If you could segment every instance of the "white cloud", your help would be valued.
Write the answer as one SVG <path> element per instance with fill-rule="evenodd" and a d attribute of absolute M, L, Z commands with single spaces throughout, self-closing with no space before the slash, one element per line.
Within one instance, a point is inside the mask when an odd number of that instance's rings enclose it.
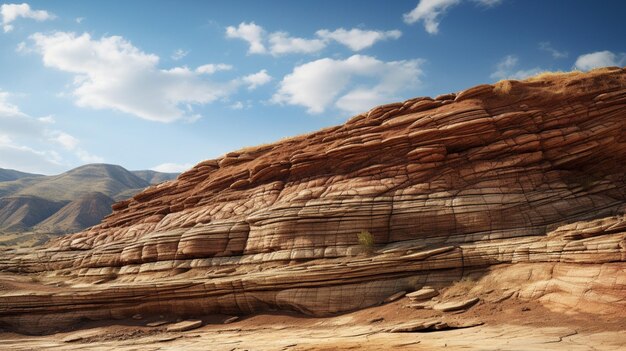
<path fill-rule="evenodd" d="M 186 51 L 181 49 L 177 49 L 171 56 L 171 60 L 172 59 L 176 61 L 181 59 L 188 55 L 189 51 Z"/>
<path fill-rule="evenodd" d="M 240 101 L 238 101 L 229 106 L 231 109 L 236 110 L 240 110 L 244 108 L 244 104 Z"/>
<path fill-rule="evenodd" d="M 64 147 L 65 149 L 70 150 L 74 150 L 77 146 L 79 144 L 79 140 L 76 138 L 64 132 L 56 131 L 58 132 L 53 133 L 52 139 Z"/>
<path fill-rule="evenodd" d="M 412 24 L 419 21 L 423 21 L 426 31 L 431 34 L 437 34 L 440 20 L 440 17 L 451 7 L 459 4 L 461 0 L 420 0 L 417 6 L 411 11 L 403 15 L 404 21 L 408 24 Z"/>
<path fill-rule="evenodd" d="M 539 44 L 539 48 L 542 50 L 547 52 L 551 54 L 554 59 L 559 59 L 568 57 L 568 53 L 564 51 L 560 51 L 556 49 L 552 46 L 550 42 L 542 42 L 540 43 Z"/>
<path fill-rule="evenodd" d="M 26 18 L 33 19 L 37 21 L 43 21 L 54 18 L 54 16 L 46 11 L 42 10 L 35 10 L 31 9 L 30 5 L 26 3 L 20 4 L 2 4 L 0 7 L 0 14 L 2 18 L 2 23 L 3 29 L 5 33 L 12 31 L 14 28 L 12 24 L 16 19 L 20 18 Z"/>
<path fill-rule="evenodd" d="M 262 70 L 256 73 L 243 77 L 242 80 L 248 85 L 248 89 L 250 90 L 254 90 L 255 89 L 259 86 L 269 83 L 272 79 L 272 78 L 267 72 L 265 69 Z"/>
<path fill-rule="evenodd" d="M 354 55 L 344 60 L 337 60 L 329 58 L 325 58 L 306 63 L 294 68 L 293 72 L 285 76 L 280 83 L 280 88 L 271 99 L 272 103 L 298 105 L 306 107 L 308 113 L 315 114 L 324 112 L 326 108 L 332 105 L 342 110 L 352 113 L 362 112 L 385 101 L 399 99 L 396 95 L 403 89 L 418 86 L 420 82 L 422 60 L 418 59 L 413 60 L 384 62 L 370 56 Z M 355 82 L 359 78 L 365 78 L 370 84 Z"/>
<path fill-rule="evenodd" d="M 171 173 L 178 173 L 183 172 L 191 168 L 193 165 L 189 163 L 184 164 L 168 163 L 164 163 L 151 168 L 151 169 L 158 172 Z"/>
<path fill-rule="evenodd" d="M 318 36 L 327 40 L 334 40 L 346 46 L 354 51 L 359 51 L 372 46 L 377 42 L 383 40 L 400 38 L 402 33 L 398 30 L 385 31 L 363 30 L 354 28 L 350 30 L 347 30 L 343 28 L 336 29 L 338 30 L 330 31 L 325 29 L 315 32 Z"/>
<path fill-rule="evenodd" d="M 76 23 L 80 24 L 86 19 L 83 17 L 77 17 L 75 20 Z"/>
<path fill-rule="evenodd" d="M 63 170 L 58 153 L 51 151 L 46 151 L 36 150 L 27 146 L 17 145 L 8 138 L 4 136 L 0 135 L 0 168 L 4 168 L 15 169 L 21 171 L 33 173 L 52 174 L 57 173 Z"/>
<path fill-rule="evenodd" d="M 29 51 L 29 50 L 25 42 L 21 41 L 23 42 L 18 43 L 18 44 L 15 51 L 19 53 L 28 53 Z"/>
<path fill-rule="evenodd" d="M 54 124 L 56 122 L 53 116 L 50 115 L 48 116 L 38 118 L 39 121 L 43 123 L 52 124 Z"/>
<path fill-rule="evenodd" d="M 0 91 L 0 116 L 4 116 L 9 115 L 11 116 L 16 115 L 25 115 L 19 110 L 18 106 L 17 106 L 13 104 L 8 101 L 9 97 L 10 94 L 8 92 Z"/>
<path fill-rule="evenodd" d="M 269 35 L 270 49 L 270 53 L 275 56 L 291 53 L 314 53 L 323 49 L 326 45 L 325 40 L 315 39 L 307 39 L 295 37 L 290 37 L 288 33 L 284 32 L 274 32 Z"/>
<path fill-rule="evenodd" d="M 224 64 L 208 64 L 197 67 L 195 71 L 198 73 L 205 74 L 212 74 L 218 71 L 225 71 L 233 69 L 232 65 Z"/>
<path fill-rule="evenodd" d="M 86 151 L 78 147 L 75 151 L 76 156 L 83 162 L 88 163 L 103 163 L 105 162 L 104 158 L 94 155 L 93 155 Z"/>
<path fill-rule="evenodd" d="M 338 108 L 349 113 L 356 114 L 364 112 L 378 105 L 379 105 L 391 102 L 396 99 L 388 97 L 386 94 L 381 94 L 377 89 L 371 90 L 357 88 L 349 92 L 338 99 L 335 104 L 337 108 Z"/>
<path fill-rule="evenodd" d="M 510 79 L 521 80 L 537 74 L 545 70 L 537 67 L 535 68 L 524 70 L 518 70 L 517 68 L 519 60 L 516 55 L 507 55 L 497 64 L 496 69 L 490 76 L 493 79 L 499 80 L 506 79 Z"/>
<path fill-rule="evenodd" d="M 18 106 L 9 102 L 11 93 L 0 91 L 0 167 L 16 169 L 24 171 L 50 174 L 62 170 L 64 159 L 56 149 L 63 150 L 84 162 L 103 162 L 102 158 L 90 154 L 79 146 L 80 142 L 77 138 L 63 131 L 48 128 L 54 123 L 54 119 L 50 116 L 35 118 L 23 113 Z"/>
<path fill-rule="evenodd" d="M 103 158 L 92 154 L 83 149 L 78 146 L 80 142 L 77 138 L 73 137 L 73 136 L 61 131 L 52 131 L 47 133 L 50 140 L 55 142 L 62 146 L 65 150 L 72 151 L 77 158 L 83 162 L 88 163 L 100 163 L 105 162 Z"/>
<path fill-rule="evenodd" d="M 426 31 L 430 34 L 437 34 L 439 29 L 439 23 L 446 12 L 451 8 L 461 3 L 461 0 L 420 0 L 417 6 L 411 11 L 403 15 L 404 23 L 411 24 L 422 21 Z M 487 8 L 494 7 L 502 3 L 502 0 L 471 0 L 477 5 Z"/>
<path fill-rule="evenodd" d="M 229 38 L 236 38 L 244 40 L 249 43 L 249 48 L 248 52 L 252 54 L 255 53 L 265 53 L 266 49 L 262 42 L 264 33 L 263 27 L 257 25 L 253 22 L 248 23 L 242 22 L 237 27 L 231 26 L 227 27 L 226 32 L 226 36 Z"/>
<path fill-rule="evenodd" d="M 155 55 L 144 53 L 122 37 L 115 36 L 92 39 L 89 34 L 76 35 L 76 33 L 58 32 L 51 34 L 36 33 L 30 37 L 35 42 L 35 50 L 41 54 L 45 65 L 66 72 L 74 74 L 74 89 L 72 94 L 78 106 L 99 109 L 111 109 L 134 115 L 147 120 L 163 122 L 194 118 L 192 111 L 184 109 L 180 106 L 203 105 L 227 96 L 238 87 L 237 80 L 220 83 L 209 81 L 202 75 L 210 69 L 206 65 L 197 72 L 186 67 L 176 67 L 168 70 L 158 69 L 159 57 Z M 226 69 L 217 65 L 214 69 Z"/>
<path fill-rule="evenodd" d="M 486 7 L 490 7 L 498 5 L 502 3 L 502 0 L 472 0 L 477 3 L 479 3 L 478 4 Z"/>
<path fill-rule="evenodd" d="M 378 41 L 390 39 L 398 39 L 402 34 L 399 30 L 383 31 L 354 29 L 348 30 L 341 28 L 331 31 L 327 29 L 321 29 L 316 32 L 317 38 L 310 39 L 290 36 L 288 32 L 280 31 L 274 32 L 267 34 L 263 28 L 253 22 L 248 23 L 242 22 L 236 27 L 232 26 L 226 27 L 226 37 L 242 39 L 249 43 L 248 54 L 269 54 L 276 56 L 295 53 L 310 54 L 318 52 L 324 49 L 331 40 L 337 41 L 354 51 L 359 51 L 372 46 Z"/>
<path fill-rule="evenodd" d="M 575 68 L 585 71 L 590 70 L 595 68 L 611 66 L 622 66 L 626 60 L 626 54 L 616 54 L 610 51 L 600 51 L 596 52 L 580 55 L 577 59 L 575 63 Z"/>

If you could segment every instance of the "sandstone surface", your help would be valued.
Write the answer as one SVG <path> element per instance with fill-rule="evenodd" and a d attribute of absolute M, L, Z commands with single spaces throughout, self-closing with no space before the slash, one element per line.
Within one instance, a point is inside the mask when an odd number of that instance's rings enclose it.
<path fill-rule="evenodd" d="M 407 297 L 412 300 L 416 301 L 429 299 L 438 295 L 439 294 L 435 288 L 425 286 L 418 290 L 409 294 L 407 294 Z"/>
<path fill-rule="evenodd" d="M 468 299 L 455 301 L 450 301 L 443 303 L 433 305 L 433 309 L 445 312 L 455 311 L 465 309 L 470 307 L 479 302 L 479 298 L 476 297 Z"/>
<path fill-rule="evenodd" d="M 130 199 L 113 204 L 114 212 L 93 228 L 57 239 L 39 250 L 5 250 L 0 257 L 0 327 L 26 333 L 51 333 L 84 320 L 124 319 L 133 316 L 179 315 L 185 318 L 215 313 L 241 315 L 270 311 L 290 311 L 312 316 L 327 316 L 376 306 L 400 291 L 416 291 L 425 286 L 478 296 L 485 301 L 532 301 L 553 312 L 571 315 L 582 314 L 623 319 L 626 304 L 626 68 L 612 68 L 583 73 L 546 75 L 533 79 L 483 85 L 432 99 L 427 97 L 381 106 L 350 119 L 345 124 L 272 144 L 231 152 L 218 159 L 203 161 L 174 180 L 151 187 Z M 358 245 L 357 233 L 370 231 L 376 243 L 370 255 Z M 434 297 L 445 304 L 448 295 Z"/>
<path fill-rule="evenodd" d="M 172 332 L 179 332 L 191 330 L 201 327 L 203 322 L 200 320 L 191 320 L 187 321 L 184 321 L 180 322 L 170 325 L 166 328 L 167 331 Z"/>

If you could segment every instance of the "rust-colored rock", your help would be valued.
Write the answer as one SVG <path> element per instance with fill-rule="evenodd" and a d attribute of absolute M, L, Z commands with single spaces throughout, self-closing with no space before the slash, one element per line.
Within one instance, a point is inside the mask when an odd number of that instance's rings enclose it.
<path fill-rule="evenodd" d="M 399 291 L 416 291 L 427 285 L 439 290 L 469 274 L 490 278 L 490 289 L 515 289 L 517 299 L 536 300 L 555 311 L 582 312 L 611 315 L 626 308 L 626 250 L 626 70 L 616 68 L 508 82 L 506 90 L 499 85 L 482 85 L 457 93 L 380 106 L 341 125 L 272 144 L 230 153 L 219 159 L 202 162 L 175 180 L 155 186 L 114 207 L 115 211 L 100 224 L 82 232 L 62 237 L 36 252 L 6 251 L 0 259 L 1 270 L 36 274 L 43 284 L 65 282 L 66 287 L 31 293 L 23 289 L 0 291 L 0 322 L 16 330 L 40 332 L 85 318 L 91 320 L 165 314 L 193 315 L 207 313 L 244 314 L 271 309 L 287 310 L 320 316 L 377 305 Z M 365 256 L 357 243 L 357 233 L 368 230 L 375 238 L 374 253 Z"/>

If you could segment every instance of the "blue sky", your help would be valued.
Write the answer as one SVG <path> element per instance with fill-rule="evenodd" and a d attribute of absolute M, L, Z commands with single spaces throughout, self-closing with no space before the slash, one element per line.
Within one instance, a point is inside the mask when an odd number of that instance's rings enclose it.
<path fill-rule="evenodd" d="M 519 79 L 547 70 L 589 69 L 602 66 L 626 64 L 626 26 L 623 19 L 626 9 L 626 1 L 542 0 L 278 1 L 30 1 L 26 3 L 0 3 L 0 167 L 47 174 L 56 174 L 85 163 L 100 162 L 119 164 L 129 169 L 183 170 L 202 160 L 215 157 L 237 148 L 268 142 L 342 123 L 353 115 L 380 104 L 421 96 L 432 96 L 502 79 Z"/>

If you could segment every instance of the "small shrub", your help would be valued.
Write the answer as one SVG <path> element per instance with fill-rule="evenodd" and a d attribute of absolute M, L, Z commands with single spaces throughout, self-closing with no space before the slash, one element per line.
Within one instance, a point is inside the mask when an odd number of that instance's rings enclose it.
<path fill-rule="evenodd" d="M 357 234 L 357 237 L 359 245 L 363 248 L 366 253 L 371 253 L 373 250 L 375 242 L 374 237 L 369 231 L 364 230 Z"/>

